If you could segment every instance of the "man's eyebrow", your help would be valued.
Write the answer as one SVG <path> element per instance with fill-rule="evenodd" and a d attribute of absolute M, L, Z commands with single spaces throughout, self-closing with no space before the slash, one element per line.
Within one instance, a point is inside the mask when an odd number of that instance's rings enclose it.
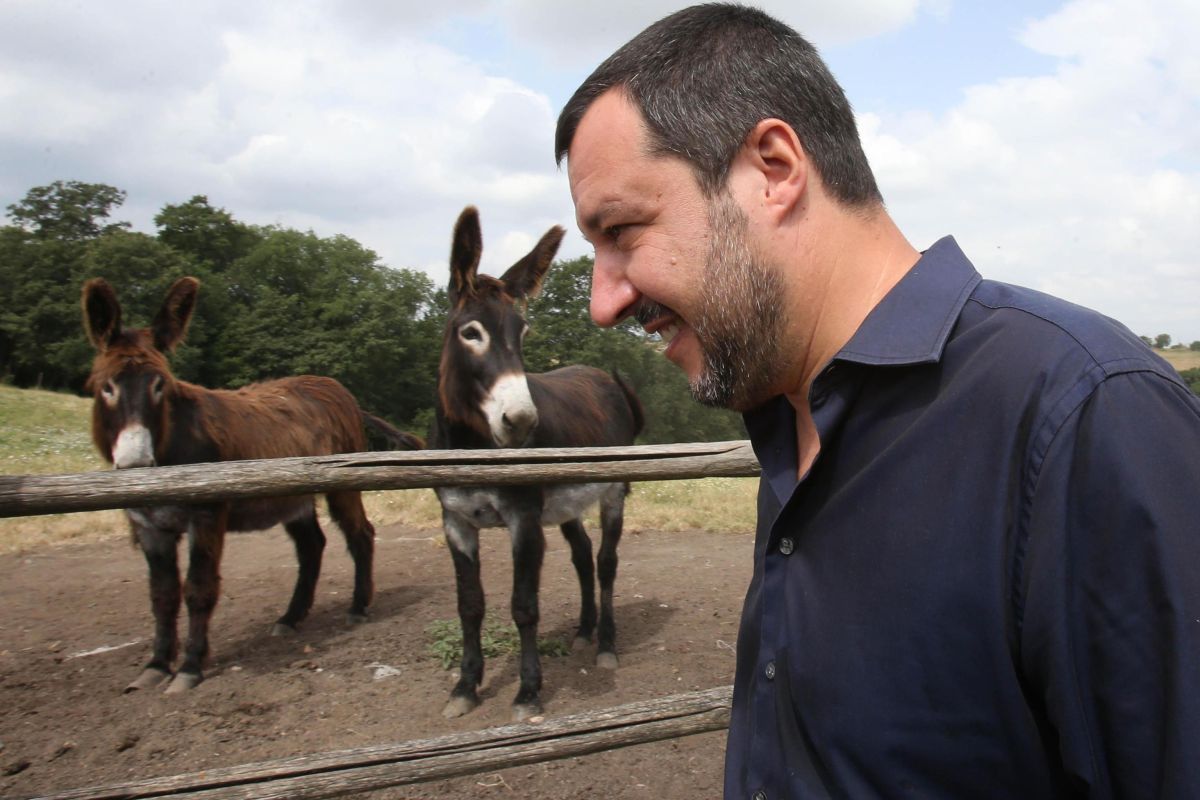
<path fill-rule="evenodd" d="M 625 200 L 614 199 L 605 201 L 598 205 L 596 209 L 587 214 L 579 220 L 581 231 L 586 237 L 589 233 L 600 232 L 606 227 L 609 218 L 615 216 L 626 216 L 631 218 L 642 212 L 642 206 Z"/>
<path fill-rule="evenodd" d="M 610 200 L 599 204 L 596 209 L 587 214 L 580 220 L 581 232 L 586 235 L 592 233 L 602 230 L 606 218 L 622 207 L 621 201 Z"/>

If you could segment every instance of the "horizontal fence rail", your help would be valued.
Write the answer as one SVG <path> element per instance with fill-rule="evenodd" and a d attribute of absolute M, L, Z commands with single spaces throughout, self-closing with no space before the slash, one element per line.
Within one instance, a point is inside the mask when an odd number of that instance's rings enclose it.
<path fill-rule="evenodd" d="M 345 796 L 388 787 L 438 780 L 598 752 L 610 749 L 728 728 L 733 687 L 728 686 L 547 720 L 536 724 L 526 723 L 397 744 L 383 745 L 276 760 L 111 786 L 76 790 L 43 796 L 38 800 L 134 800 L 165 797 L 211 800 L 278 799 L 312 800 Z"/>
<path fill-rule="evenodd" d="M 0 476 L 0 517 L 7 517 L 184 503 L 197 503 L 344 490 L 408 489 L 447 486 L 572 482 L 662 480 L 707 477 L 757 476 L 761 470 L 748 441 L 740 441 L 600 448 L 549 448 L 523 449 L 391 451 L 126 469 L 77 474 Z"/>

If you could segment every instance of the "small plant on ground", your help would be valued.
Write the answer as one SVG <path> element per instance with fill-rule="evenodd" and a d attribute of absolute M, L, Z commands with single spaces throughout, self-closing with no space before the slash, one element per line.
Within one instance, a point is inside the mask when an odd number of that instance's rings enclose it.
<path fill-rule="evenodd" d="M 427 649 L 430 655 L 439 660 L 443 669 L 449 669 L 461 662 L 462 654 L 462 642 L 461 627 L 458 620 L 437 620 L 425 628 L 430 641 Z M 512 622 L 505 623 L 495 620 L 485 623 L 481 632 L 481 644 L 484 657 L 488 659 L 519 652 L 520 640 L 516 627 Z M 568 655 L 570 651 L 568 643 L 558 637 L 538 637 L 538 651 L 541 656 L 556 657 Z"/>

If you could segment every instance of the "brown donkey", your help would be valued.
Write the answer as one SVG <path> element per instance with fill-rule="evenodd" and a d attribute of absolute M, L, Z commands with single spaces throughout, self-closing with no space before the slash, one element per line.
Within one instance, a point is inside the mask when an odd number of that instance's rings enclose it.
<path fill-rule="evenodd" d="M 443 449 L 615 446 L 632 444 L 643 425 L 643 410 L 636 396 L 618 377 L 588 366 L 571 366 L 540 374 L 525 373 L 521 342 L 528 327 L 521 312 L 527 299 L 536 295 L 563 236 L 563 228 L 553 227 L 529 253 L 498 278 L 476 274 L 483 243 L 476 209 L 468 206 L 455 225 L 450 264 L 450 310 L 443 343 L 432 446 Z M 597 666 L 617 668 L 613 595 L 627 483 L 576 484 L 438 488 L 437 493 L 443 509 L 443 525 L 455 568 L 459 611 L 464 641 L 460 678 L 443 712 L 448 718 L 465 714 L 479 704 L 477 690 L 483 675 L 481 632 L 485 604 L 480 574 L 478 539 L 480 528 L 506 527 L 510 535 L 514 570 L 511 609 L 521 640 L 520 688 L 512 706 L 517 721 L 541 712 L 541 669 L 536 643 L 539 614 L 538 593 L 545 543 L 542 525 L 558 524 L 570 547 L 581 590 L 581 609 L 575 644 L 583 648 L 597 635 Z M 594 566 L 590 540 L 581 521 L 582 513 L 599 503 L 603 540 Z M 596 577 L 600 587 L 599 619 L 595 599 Z"/>
<path fill-rule="evenodd" d="M 182 341 L 194 309 L 199 282 L 187 276 L 175 282 L 149 328 L 122 328 L 121 306 L 113 289 L 103 279 L 88 280 L 82 290 L 83 325 L 97 353 L 87 385 L 94 395 L 91 435 L 100 454 L 118 469 L 263 458 L 324 455 L 368 450 L 364 424 L 380 432 L 395 449 L 419 449 L 423 442 L 360 410 L 354 397 L 338 382 L 326 377 L 300 376 L 254 384 L 235 391 L 212 390 L 175 379 L 164 356 Z M 127 691 L 155 687 L 170 679 L 167 692 L 182 692 L 200 683 L 208 650 L 209 623 L 218 598 L 222 551 L 226 530 L 260 530 L 282 523 L 294 543 L 300 569 L 290 604 L 273 628 L 273 634 L 292 633 L 311 608 L 326 540 L 318 523 L 313 495 L 127 509 L 131 530 L 148 563 L 151 601 L 156 627 L 152 658 Z M 363 621 L 373 594 L 372 571 L 374 532 L 357 491 L 327 492 L 329 512 L 342 531 L 355 564 L 355 585 L 349 612 L 350 621 Z M 176 620 L 182 599 L 188 607 L 189 626 L 183 661 L 172 679 L 172 666 L 178 651 Z M 190 546 L 186 581 L 181 582 L 177 554 L 178 541 L 185 532 Z"/>

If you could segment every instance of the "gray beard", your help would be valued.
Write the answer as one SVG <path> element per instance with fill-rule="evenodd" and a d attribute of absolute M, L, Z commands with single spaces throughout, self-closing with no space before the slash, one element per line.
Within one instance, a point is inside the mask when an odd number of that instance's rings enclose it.
<path fill-rule="evenodd" d="M 708 208 L 711 243 L 702 279 L 700 308 L 691 324 L 697 336 L 703 355 L 701 373 L 689 383 L 693 397 L 702 404 L 745 412 L 770 398 L 772 381 L 778 380 L 778 371 L 784 364 L 782 353 L 785 316 L 782 306 L 783 288 L 781 276 L 753 255 L 746 240 L 747 218 L 728 194 L 723 191 L 710 201 Z"/>

